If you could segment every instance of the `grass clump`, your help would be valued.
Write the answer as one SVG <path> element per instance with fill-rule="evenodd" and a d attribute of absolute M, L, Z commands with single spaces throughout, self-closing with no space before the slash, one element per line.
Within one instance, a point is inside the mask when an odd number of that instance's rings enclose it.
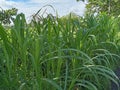
<path fill-rule="evenodd" d="M 110 90 L 111 81 L 115 83 L 119 88 L 119 78 L 114 74 L 113 70 L 119 66 L 120 54 L 119 56 L 120 50 L 120 42 L 118 32 L 119 34 L 119 18 L 115 18 L 108 16 L 105 14 L 101 14 L 97 16 L 90 15 L 83 18 L 78 17 L 76 18 L 71 18 L 71 14 L 68 19 L 55 17 L 49 14 L 48 17 L 39 16 L 39 18 L 33 18 L 32 24 L 27 24 L 25 18 L 24 14 L 19 14 L 14 21 L 14 25 L 8 30 L 1 25 L 0 26 L 0 81 L 0 89 L 3 90 L 61 90 Z"/>

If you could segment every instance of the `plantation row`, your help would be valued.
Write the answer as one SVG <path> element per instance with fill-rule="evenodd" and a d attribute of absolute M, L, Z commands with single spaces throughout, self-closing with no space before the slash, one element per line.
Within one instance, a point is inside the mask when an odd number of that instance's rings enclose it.
<path fill-rule="evenodd" d="M 0 25 L 0 90 L 111 90 L 111 82 L 115 83 L 119 89 L 120 80 L 113 71 L 119 66 L 120 62 L 120 18 L 118 17 L 114 18 L 105 14 L 101 14 L 96 16 L 90 15 L 83 17 L 85 18 L 77 17 L 73 17 L 70 15 L 66 18 L 62 18 L 54 17 L 50 15 L 46 18 L 39 16 L 34 17 L 30 24 L 26 24 L 26 22 L 24 14 L 19 14 L 14 21 L 14 25 L 9 28 L 6 28 Z"/>

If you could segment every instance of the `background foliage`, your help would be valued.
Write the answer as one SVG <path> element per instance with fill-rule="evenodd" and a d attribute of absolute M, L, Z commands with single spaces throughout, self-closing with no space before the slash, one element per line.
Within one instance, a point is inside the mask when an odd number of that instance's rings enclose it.
<path fill-rule="evenodd" d="M 87 2 L 86 7 L 87 11 L 86 9 L 86 13 L 89 13 L 87 14 L 92 13 L 101 13 L 105 12 L 110 15 L 116 16 L 120 15 L 120 8 L 119 10 L 120 6 L 120 1 L 118 0 L 78 0 L 76 1 L 81 1 L 85 2 L 86 1 Z"/>
<path fill-rule="evenodd" d="M 14 17 L 12 17 L 17 15 L 17 11 L 19 11 L 15 8 L 10 9 L 6 10 L 3 10 L 1 7 L 0 14 L 0 23 L 5 24 L 10 24 L 12 19 L 13 21 L 14 19 Z"/>

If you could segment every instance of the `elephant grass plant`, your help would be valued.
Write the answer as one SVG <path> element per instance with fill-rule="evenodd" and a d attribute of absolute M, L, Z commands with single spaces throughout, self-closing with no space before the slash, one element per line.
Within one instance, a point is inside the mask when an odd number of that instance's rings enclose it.
<path fill-rule="evenodd" d="M 14 25 L 8 30 L 1 25 L 0 26 L 0 89 L 3 90 L 110 90 L 111 86 L 111 81 L 115 83 L 119 89 L 119 79 L 113 71 L 119 65 L 120 55 L 119 56 L 120 50 L 120 45 L 119 38 L 117 34 L 119 29 L 119 22 L 118 18 L 114 19 L 110 17 L 105 14 L 97 15 L 99 16 L 94 16 L 90 15 L 83 18 L 82 19 L 78 17 L 77 19 L 71 18 L 71 14 L 66 20 L 50 15 L 46 18 L 42 16 L 38 16 L 38 19 L 34 18 L 31 24 L 27 25 L 24 14 L 19 14 L 14 21 Z"/>

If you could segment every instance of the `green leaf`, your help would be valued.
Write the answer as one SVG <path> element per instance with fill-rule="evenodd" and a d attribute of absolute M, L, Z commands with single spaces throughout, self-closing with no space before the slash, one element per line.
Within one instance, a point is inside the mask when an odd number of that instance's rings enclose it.
<path fill-rule="evenodd" d="M 59 85 L 54 82 L 54 81 L 47 78 L 42 78 L 42 80 L 47 82 L 53 86 L 58 90 L 63 90 Z"/>

